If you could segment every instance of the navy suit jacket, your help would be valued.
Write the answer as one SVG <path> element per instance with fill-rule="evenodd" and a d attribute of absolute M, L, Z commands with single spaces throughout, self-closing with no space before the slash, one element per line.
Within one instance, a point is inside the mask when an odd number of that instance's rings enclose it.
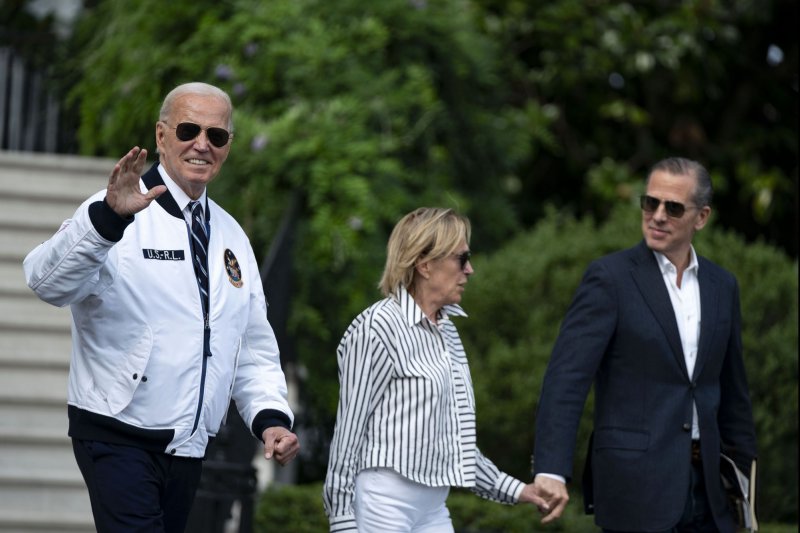
<path fill-rule="evenodd" d="M 537 413 L 533 472 L 559 474 L 570 480 L 577 430 L 587 395 L 593 383 L 595 396 L 593 437 L 587 460 L 588 485 L 583 492 L 595 500 L 586 502 L 587 511 L 596 513 L 596 523 L 605 529 L 643 531 L 667 530 L 677 524 L 684 508 L 690 483 L 692 403 L 697 405 L 705 483 L 715 520 L 721 532 L 736 531 L 719 479 L 719 452 L 729 452 L 746 473 L 756 453 L 755 434 L 742 354 L 738 284 L 732 274 L 698 256 L 701 309 L 701 325 L 695 369 L 692 376 L 688 376 L 678 328 L 667 289 L 654 254 L 643 241 L 639 245 L 594 261 L 588 268 L 565 317 L 546 372 Z"/>

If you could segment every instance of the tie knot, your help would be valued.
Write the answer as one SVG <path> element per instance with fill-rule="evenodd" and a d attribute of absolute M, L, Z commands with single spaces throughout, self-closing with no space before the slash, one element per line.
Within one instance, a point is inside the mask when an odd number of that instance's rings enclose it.
<path fill-rule="evenodd" d="M 190 201 L 189 205 L 191 214 L 193 218 L 198 217 L 200 221 L 204 221 L 202 203 L 199 201 Z"/>

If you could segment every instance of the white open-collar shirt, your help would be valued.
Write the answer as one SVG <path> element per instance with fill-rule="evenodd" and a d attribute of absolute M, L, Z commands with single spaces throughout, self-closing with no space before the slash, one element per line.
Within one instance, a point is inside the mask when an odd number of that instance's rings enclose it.
<path fill-rule="evenodd" d="M 167 188 L 183 214 L 188 226 L 191 227 L 191 210 L 189 205 L 192 200 L 167 173 L 163 165 L 159 164 L 157 169 Z M 204 218 L 207 220 L 206 205 L 207 190 L 204 189 L 203 193 L 198 199 L 203 207 Z"/>
<path fill-rule="evenodd" d="M 677 269 L 664 254 L 653 251 L 659 265 L 674 311 L 677 323 L 688 376 L 692 378 L 697 358 L 698 346 L 701 322 L 701 313 L 700 292 L 698 275 L 699 265 L 694 248 L 690 246 L 690 259 L 689 264 L 682 274 L 680 288 L 677 283 Z M 692 439 L 700 439 L 696 406 L 693 407 Z"/>

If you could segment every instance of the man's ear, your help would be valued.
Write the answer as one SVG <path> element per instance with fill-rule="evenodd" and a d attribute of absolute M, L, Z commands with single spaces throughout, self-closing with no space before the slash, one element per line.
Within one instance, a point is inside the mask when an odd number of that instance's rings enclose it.
<path fill-rule="evenodd" d="M 707 223 L 710 217 L 711 211 L 711 206 L 703 206 L 700 210 L 696 221 L 694 225 L 694 230 L 697 231 L 701 230 Z"/>
<path fill-rule="evenodd" d="M 157 121 L 156 126 L 155 133 L 156 149 L 156 153 L 160 153 L 159 149 L 164 141 L 164 137 L 166 134 L 166 126 L 162 121 Z"/>

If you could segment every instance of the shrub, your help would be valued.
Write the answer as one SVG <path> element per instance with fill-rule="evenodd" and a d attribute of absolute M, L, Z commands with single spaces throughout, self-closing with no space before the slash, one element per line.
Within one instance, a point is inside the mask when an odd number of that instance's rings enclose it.
<path fill-rule="evenodd" d="M 504 470 L 526 481 L 530 478 L 530 455 L 534 438 L 533 423 L 542 377 L 562 318 L 588 262 L 607 253 L 634 245 L 640 238 L 638 209 L 619 209 L 599 228 L 590 220 L 577 220 L 551 210 L 535 229 L 516 238 L 487 258 L 475 250 L 475 271 L 463 304 L 470 317 L 458 324 L 469 356 L 478 406 L 478 437 L 480 449 Z M 716 229 L 712 223 L 696 236 L 696 251 L 736 274 L 741 288 L 742 334 L 759 448 L 759 515 L 764 533 L 784 533 L 797 527 L 797 317 L 798 289 L 797 264 L 776 249 L 763 243 L 747 243 L 738 236 Z M 258 509 L 256 531 L 270 531 L 278 523 L 283 531 L 326 531 L 327 523 L 322 507 L 320 484 L 268 490 Z M 514 532 L 540 528 L 536 511 L 528 506 L 508 507 L 485 501 L 465 491 L 454 490 L 447 502 L 457 531 L 467 533 Z M 595 531 L 592 518 L 582 515 L 582 503 L 575 487 L 565 515 L 546 530 L 576 532 Z M 576 452 L 576 471 L 579 475 L 591 425 L 591 395 L 581 425 Z M 768 525 L 766 521 L 796 525 Z"/>
<path fill-rule="evenodd" d="M 546 526 L 540 525 L 538 513 L 531 505 L 507 506 L 481 499 L 467 490 L 452 490 L 447 502 L 456 533 L 522 533 L 530 531 L 541 531 L 579 533 L 598 533 L 599 529 L 594 525 L 593 518 L 582 514 L 579 504 L 570 503 L 559 520 Z M 328 523 L 323 510 L 321 495 L 322 487 L 320 483 L 306 485 L 273 487 L 264 492 L 257 507 L 253 531 L 257 533 L 268 533 L 278 530 L 284 533 L 322 533 L 328 530 Z M 761 523 L 760 533 L 788 533 L 797 531 L 796 525 Z"/>
<path fill-rule="evenodd" d="M 253 531 L 266 533 L 277 530 L 289 533 L 325 532 L 328 528 L 328 522 L 323 510 L 322 499 L 322 485 L 318 483 L 304 485 L 271 487 L 263 493 L 257 506 Z M 532 506 L 528 505 L 507 506 L 484 500 L 466 490 L 452 490 L 447 502 L 456 533 L 509 533 L 531 531 L 539 521 L 538 511 Z M 560 520 L 546 528 L 549 532 L 594 533 L 596 530 L 590 517 L 578 515 L 578 506 L 570 506 Z"/>
<path fill-rule="evenodd" d="M 322 483 L 315 484 L 271 486 L 262 495 L 256 506 L 254 521 L 254 532 L 268 532 L 279 531 L 291 533 L 314 533 L 327 531 L 328 525 L 322 502 Z"/>

